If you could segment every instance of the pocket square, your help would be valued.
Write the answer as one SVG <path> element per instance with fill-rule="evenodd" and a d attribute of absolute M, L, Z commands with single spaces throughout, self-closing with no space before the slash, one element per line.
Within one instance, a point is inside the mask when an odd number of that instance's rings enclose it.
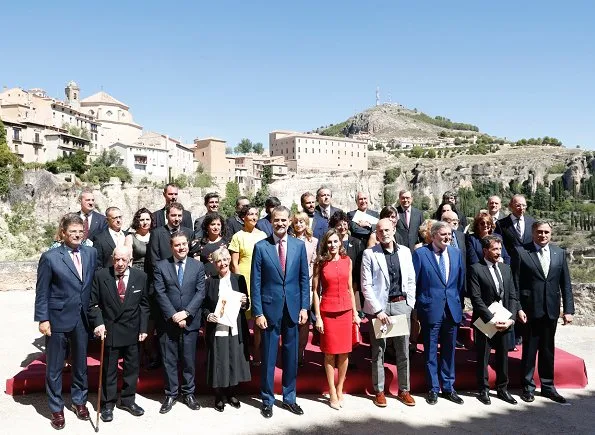
<path fill-rule="evenodd" d="M 137 293 L 142 291 L 140 289 L 138 290 L 134 290 L 133 293 Z"/>

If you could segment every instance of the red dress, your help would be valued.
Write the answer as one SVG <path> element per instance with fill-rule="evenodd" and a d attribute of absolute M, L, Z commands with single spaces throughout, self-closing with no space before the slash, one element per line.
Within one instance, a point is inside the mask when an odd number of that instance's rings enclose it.
<path fill-rule="evenodd" d="M 324 328 L 324 332 L 321 336 L 320 346 L 322 353 L 333 354 L 340 354 L 352 352 L 352 329 L 353 315 L 351 294 L 348 285 L 350 274 L 350 257 L 340 257 L 337 261 L 330 261 L 323 264 L 320 273 L 322 289 L 322 296 L 320 310 Z"/>

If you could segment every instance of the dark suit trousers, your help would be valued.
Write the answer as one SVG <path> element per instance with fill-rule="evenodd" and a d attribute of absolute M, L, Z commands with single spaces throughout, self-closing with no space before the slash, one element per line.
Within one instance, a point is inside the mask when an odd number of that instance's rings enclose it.
<path fill-rule="evenodd" d="M 555 349 L 554 338 L 557 326 L 557 319 L 552 320 L 543 316 L 542 318 L 529 320 L 524 329 L 522 353 L 522 381 L 523 390 L 533 392 L 536 387 L 533 379 L 537 355 L 539 351 L 538 369 L 541 385 L 541 392 L 544 393 L 555 391 L 554 382 L 554 353 Z"/>
<path fill-rule="evenodd" d="M 68 346 L 71 346 L 70 352 L 72 364 L 71 373 L 71 400 L 73 404 L 82 405 L 86 404 L 88 392 L 87 365 L 87 355 L 88 333 L 81 318 L 73 330 L 69 332 L 58 332 L 52 331 L 51 337 L 46 337 L 46 391 L 48 396 L 49 408 L 52 413 L 60 411 L 64 408 L 64 401 L 62 397 L 62 375 Z"/>
<path fill-rule="evenodd" d="M 442 384 L 442 391 L 449 392 L 453 390 L 453 386 L 455 379 L 455 353 L 457 330 L 457 325 L 454 321 L 446 305 L 444 315 L 436 324 L 429 324 L 424 321 L 421 322 L 423 334 L 424 348 L 426 371 L 426 377 L 429 389 L 436 392 L 440 392 L 440 384 Z M 440 344 L 440 363 L 438 363 L 438 344 Z"/>
<path fill-rule="evenodd" d="M 119 357 L 123 358 L 123 381 L 121 393 L 121 403 L 125 405 L 130 405 L 135 402 L 135 398 L 139 369 L 139 344 L 119 347 L 106 346 L 104 356 L 102 395 L 102 403 L 113 408 L 113 406 L 117 400 L 118 362 Z"/>
<path fill-rule="evenodd" d="M 496 375 L 496 388 L 499 390 L 507 388 L 508 382 L 508 348 L 511 334 L 510 330 L 503 333 L 498 331 L 490 340 L 475 327 L 474 332 L 477 357 L 476 373 L 478 386 L 480 390 L 484 389 L 489 390 L 488 367 L 491 349 L 495 349 L 496 363 L 495 367 Z"/>
<path fill-rule="evenodd" d="M 164 365 L 165 387 L 165 395 L 169 397 L 176 397 L 180 392 L 184 395 L 189 394 L 194 394 L 195 390 L 195 375 L 196 353 L 198 334 L 198 330 L 190 331 L 183 329 L 174 332 L 169 325 L 168 331 L 161 333 L 159 337 L 160 346 Z M 182 384 L 180 389 L 178 377 L 178 362 L 181 356 L 182 376 Z"/>
<path fill-rule="evenodd" d="M 285 305 L 282 318 L 276 324 L 268 323 L 267 329 L 263 332 L 262 345 L 261 394 L 264 405 L 273 405 L 275 400 L 274 395 L 274 378 L 280 335 L 282 338 L 282 384 L 283 402 L 291 404 L 296 403 L 296 386 L 298 355 L 298 324 L 292 321 L 287 310 L 287 305 Z"/>

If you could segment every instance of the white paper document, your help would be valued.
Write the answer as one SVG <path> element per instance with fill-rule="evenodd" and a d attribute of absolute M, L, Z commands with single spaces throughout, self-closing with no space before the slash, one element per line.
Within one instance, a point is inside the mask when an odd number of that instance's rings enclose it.
<path fill-rule="evenodd" d="M 497 302 L 493 302 L 488 308 L 490 312 L 494 314 L 493 320 L 496 322 L 505 321 L 511 319 L 512 313 L 504 307 L 501 303 Z M 477 318 L 474 324 L 481 332 L 489 338 L 492 338 L 498 331 L 495 324 L 489 323 L 486 324 L 481 318 Z"/>
<path fill-rule="evenodd" d="M 376 225 L 378 223 L 379 219 L 373 216 L 363 212 L 359 210 L 357 210 L 351 220 L 356 223 L 360 222 L 361 221 L 366 221 L 372 225 Z"/>
<path fill-rule="evenodd" d="M 237 318 L 241 305 L 241 299 L 243 294 L 240 292 L 230 291 L 219 295 L 219 299 L 214 312 L 218 319 L 218 323 L 224 325 L 231 327 L 237 326 Z"/>
<path fill-rule="evenodd" d="M 372 319 L 373 327 L 376 338 L 385 338 L 408 335 L 410 334 L 409 327 L 407 319 L 407 315 L 403 314 L 402 315 L 390 316 L 389 318 L 391 323 L 388 325 L 383 325 L 381 321 L 377 319 Z"/>

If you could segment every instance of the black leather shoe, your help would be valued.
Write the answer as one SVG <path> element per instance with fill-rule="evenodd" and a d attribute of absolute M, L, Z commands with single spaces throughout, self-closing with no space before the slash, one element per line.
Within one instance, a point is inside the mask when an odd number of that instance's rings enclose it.
<path fill-rule="evenodd" d="M 529 403 L 534 401 L 534 393 L 528 391 L 524 391 L 520 396 L 522 400 Z"/>
<path fill-rule="evenodd" d="M 291 404 L 283 402 L 282 407 L 287 410 L 288 410 L 294 414 L 299 415 L 303 415 L 304 413 L 301 407 L 296 403 Z"/>
<path fill-rule="evenodd" d="M 438 400 L 438 396 L 437 392 L 433 391 L 429 391 L 426 397 L 426 402 L 431 405 L 435 405 L 436 404 Z"/>
<path fill-rule="evenodd" d="M 177 397 L 167 396 L 159 411 L 162 415 L 170 411 L 177 400 Z"/>
<path fill-rule="evenodd" d="M 442 397 L 454 403 L 458 404 L 462 404 L 464 403 L 463 399 L 459 396 L 458 395 L 455 390 L 451 390 L 453 391 L 446 392 L 442 392 Z"/>
<path fill-rule="evenodd" d="M 264 403 L 261 407 L 261 415 L 265 418 L 271 418 L 273 414 L 273 409 L 272 405 L 264 405 Z"/>
<path fill-rule="evenodd" d="M 553 392 L 541 393 L 542 397 L 548 398 L 549 399 L 557 403 L 561 403 L 562 404 L 567 403 L 567 400 L 561 395 L 558 392 L 554 391 Z"/>
<path fill-rule="evenodd" d="M 124 410 L 128 412 L 134 416 L 142 416 L 144 413 L 144 409 L 140 407 L 140 406 L 133 402 L 132 404 L 120 404 L 116 405 L 118 408 Z"/>
<path fill-rule="evenodd" d="M 227 397 L 227 401 L 230 405 L 231 406 L 237 409 L 239 409 L 241 405 L 240 401 L 234 396 L 229 396 L 231 397 Z"/>
<path fill-rule="evenodd" d="M 497 391 L 497 397 L 502 400 L 510 404 L 516 405 L 518 403 L 516 399 L 505 389 L 502 389 Z"/>
<path fill-rule="evenodd" d="M 196 400 L 193 394 L 187 394 L 183 396 L 183 401 L 190 409 L 194 410 L 198 410 L 200 409 L 200 405 L 199 404 Z"/>
<path fill-rule="evenodd" d="M 225 407 L 225 403 L 222 398 L 216 398 L 215 401 L 215 410 L 219 412 L 223 412 Z"/>
<path fill-rule="evenodd" d="M 113 409 L 110 407 L 105 406 L 101 409 L 100 413 L 100 417 L 103 422 L 111 422 L 113 419 Z"/>
<path fill-rule="evenodd" d="M 478 395 L 477 398 L 480 402 L 486 405 L 490 405 L 491 403 L 491 401 L 488 390 L 483 389 L 485 390 L 481 390 Z"/>

